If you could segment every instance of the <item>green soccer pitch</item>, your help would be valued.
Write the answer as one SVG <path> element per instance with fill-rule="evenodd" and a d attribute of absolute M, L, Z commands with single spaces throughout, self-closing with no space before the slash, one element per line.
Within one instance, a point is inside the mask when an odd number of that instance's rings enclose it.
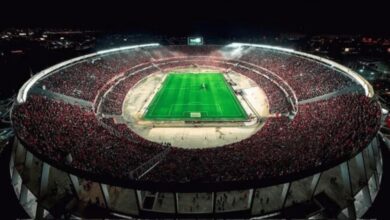
<path fill-rule="evenodd" d="M 149 105 L 143 117 L 147 120 L 156 120 L 165 121 L 174 120 L 197 121 L 242 121 L 248 119 L 245 111 L 239 102 L 232 89 L 228 84 L 221 73 L 169 73 L 161 87 Z"/>

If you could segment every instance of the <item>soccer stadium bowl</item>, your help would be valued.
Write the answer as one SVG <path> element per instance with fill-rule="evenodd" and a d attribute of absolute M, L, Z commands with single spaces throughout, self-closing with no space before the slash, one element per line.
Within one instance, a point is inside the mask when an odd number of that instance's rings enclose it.
<path fill-rule="evenodd" d="M 16 133 L 10 164 L 12 183 L 20 203 L 32 218 L 55 217 L 239 217 L 340 217 L 354 218 L 361 217 L 373 203 L 380 186 L 382 175 L 382 157 L 378 135 L 382 115 L 380 105 L 374 98 L 374 91 L 366 81 L 351 70 L 330 60 L 290 49 L 255 44 L 234 43 L 226 45 L 187 46 L 150 44 L 116 48 L 82 56 L 57 64 L 34 75 L 20 89 L 12 113 L 12 123 Z"/>

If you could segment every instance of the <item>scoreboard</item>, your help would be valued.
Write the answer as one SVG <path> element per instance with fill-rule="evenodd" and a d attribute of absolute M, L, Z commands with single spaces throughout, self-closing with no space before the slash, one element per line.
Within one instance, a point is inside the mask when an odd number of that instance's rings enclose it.
<path fill-rule="evenodd" d="M 203 37 L 188 37 L 187 40 L 187 44 L 191 46 L 197 46 L 202 45 L 204 44 Z"/>

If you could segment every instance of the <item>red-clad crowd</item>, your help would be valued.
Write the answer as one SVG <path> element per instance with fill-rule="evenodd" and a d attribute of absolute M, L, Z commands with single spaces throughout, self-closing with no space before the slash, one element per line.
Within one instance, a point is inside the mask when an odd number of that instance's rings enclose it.
<path fill-rule="evenodd" d="M 122 105 L 127 94 L 130 89 L 139 81 L 143 78 L 152 73 L 158 71 L 157 67 L 151 66 L 147 66 L 142 69 L 119 80 L 117 84 L 113 86 L 112 90 L 107 92 L 106 96 L 102 99 L 101 108 L 101 113 L 105 114 L 114 115 L 120 115 L 122 112 Z"/>
<path fill-rule="evenodd" d="M 303 57 L 269 49 L 259 48 L 251 48 L 240 56 L 230 57 L 226 55 L 235 52 L 216 46 L 191 47 L 187 46 L 167 46 L 165 47 L 154 47 L 118 52 L 93 58 L 67 66 L 40 80 L 39 86 L 44 87 L 48 90 L 70 96 L 93 102 L 101 98 L 110 87 L 122 77 L 127 78 L 117 83 L 118 87 L 113 89 L 102 102 L 102 112 L 109 114 L 120 114 L 122 103 L 127 92 L 138 80 L 151 72 L 147 70 L 139 72 L 138 65 L 143 68 L 150 66 L 154 70 L 158 68 L 165 70 L 179 67 L 198 66 L 211 66 L 234 70 L 253 79 L 261 86 L 268 96 L 270 107 L 272 113 L 291 111 L 291 103 L 287 97 L 292 97 L 291 91 L 287 88 L 287 95 L 278 86 L 251 70 L 259 71 L 283 86 L 287 83 L 292 89 L 296 95 L 298 100 L 304 100 L 342 89 L 356 84 L 350 79 L 331 67 Z M 127 76 L 134 72 L 138 73 L 131 77 Z M 267 68 L 270 72 L 260 69 Z M 111 80 L 116 77 L 115 81 Z"/>
<path fill-rule="evenodd" d="M 93 102 L 100 89 L 111 79 L 119 74 L 124 74 L 129 69 L 139 64 L 151 61 L 149 57 L 142 53 L 136 53 L 132 51 L 111 54 L 108 56 L 100 56 L 96 58 L 86 60 L 60 69 L 46 77 L 39 82 L 39 87 L 44 87 L 48 90 L 70 96 Z"/>
<path fill-rule="evenodd" d="M 301 105 L 295 118 L 291 120 L 285 117 L 269 119 L 261 130 L 249 138 L 239 142 L 222 147 L 203 149 L 188 149 L 172 148 L 164 160 L 142 178 L 146 180 L 168 182 L 173 181 L 185 182 L 190 181 L 202 181 L 206 182 L 260 179 L 270 177 L 281 176 L 309 169 L 345 157 L 349 157 L 366 146 L 372 139 L 379 128 L 380 106 L 365 96 L 354 94 L 350 94 L 327 100 Z M 72 155 L 73 160 L 70 166 L 82 170 L 118 178 L 127 178 L 130 171 L 152 158 L 163 150 L 164 146 L 144 140 L 132 132 L 123 125 L 118 125 L 111 119 L 103 119 L 104 123 L 121 132 L 122 135 L 115 135 L 99 123 L 93 112 L 78 106 L 67 104 L 37 96 L 30 96 L 25 104 L 15 106 L 12 117 L 14 126 L 19 137 L 36 152 L 49 158 L 59 163 L 66 163 L 65 159 L 68 154 Z"/>
<path fill-rule="evenodd" d="M 30 95 L 25 103 L 15 105 L 12 114 L 12 121 L 18 137 L 29 145 L 30 149 L 58 163 L 65 164 L 68 155 L 72 155 L 72 162 L 68 165 L 81 170 L 118 178 L 129 178 L 129 172 L 162 152 L 166 147 L 160 144 L 150 142 L 138 136 L 125 125 L 115 123 L 113 119 L 101 118 L 101 113 L 107 115 L 118 115 L 122 113 L 122 104 L 128 91 L 144 77 L 154 72 L 182 66 L 214 66 L 240 73 L 254 80 L 267 95 L 271 113 L 279 113 L 290 112 L 295 104 L 291 100 L 296 93 L 298 100 L 304 100 L 356 85 L 352 80 L 330 67 L 307 58 L 267 49 L 251 48 L 240 56 L 228 58 L 229 49 L 220 49 L 216 46 L 192 47 L 184 46 L 145 48 L 115 53 L 83 61 L 63 68 L 40 80 L 37 84 L 51 91 L 93 102 L 95 111 L 100 105 L 100 110 L 97 115 L 90 109 L 35 95 Z M 180 182 L 197 181 L 206 182 L 248 180 L 276 177 L 303 171 L 350 156 L 368 145 L 379 128 L 380 108 L 378 104 L 366 96 L 351 93 L 330 99 L 299 105 L 297 115 L 292 119 L 285 117 L 276 117 L 268 118 L 264 127 L 248 139 L 222 147 L 203 149 L 189 149 L 173 148 L 162 161 L 141 178 L 145 180 L 168 182 L 176 181 Z"/>
<path fill-rule="evenodd" d="M 279 78 L 276 78 L 272 76 L 268 76 L 276 82 L 274 83 L 270 82 L 267 78 L 255 72 L 255 68 L 251 66 L 245 66 L 245 64 L 235 65 L 235 63 L 214 59 L 196 58 L 186 57 L 184 58 L 180 58 L 168 61 L 155 62 L 156 66 L 150 66 L 145 70 L 137 72 L 133 75 L 125 77 L 112 87 L 114 88 L 102 99 L 101 108 L 101 113 L 108 114 L 113 114 L 120 115 L 122 112 L 122 105 L 128 91 L 141 79 L 151 73 L 158 71 L 158 68 L 165 71 L 169 71 L 171 69 L 181 67 L 187 67 L 194 65 L 199 67 L 210 66 L 217 67 L 223 69 L 229 69 L 233 71 L 238 72 L 254 80 L 265 93 L 269 102 L 271 113 L 285 113 L 291 111 L 292 107 L 292 103 L 288 101 L 288 97 L 292 98 L 293 94 L 288 88 L 285 88 L 286 94 L 282 91 L 281 87 L 286 87 Z M 268 73 L 261 71 L 265 76 Z"/>
<path fill-rule="evenodd" d="M 251 50 L 240 58 L 241 61 L 245 61 L 268 69 L 282 78 L 290 85 L 296 94 L 299 100 L 304 100 L 342 89 L 356 84 L 350 79 L 342 74 L 342 73 L 331 67 L 318 62 L 304 57 L 273 50 L 261 49 L 255 49 Z"/>
<path fill-rule="evenodd" d="M 80 170 L 93 172 L 98 174 L 109 175 L 119 178 L 128 177 L 128 173 L 163 150 L 163 146 L 138 138 L 136 143 L 130 140 L 126 137 L 121 137 L 113 134 L 107 129 L 100 125 L 93 112 L 78 106 L 52 100 L 39 96 L 30 96 L 24 105 L 17 105 L 13 110 L 12 120 L 18 136 L 33 149 L 32 150 L 59 163 L 65 163 L 66 156 L 70 154 L 73 159 L 71 166 Z"/>
<path fill-rule="evenodd" d="M 299 106 L 299 111 L 296 117 L 292 120 L 285 118 L 269 118 L 264 127 L 257 133 L 251 137 L 240 142 L 223 147 L 193 150 L 173 148 L 168 155 L 165 160 L 143 177 L 145 180 L 169 182 L 175 181 L 179 182 L 196 181 L 208 182 L 221 181 L 232 181 L 262 179 L 269 177 L 276 177 L 299 172 L 332 162 L 344 157 L 348 158 L 358 151 L 367 146 L 379 128 L 380 109 L 378 104 L 373 102 L 365 96 L 352 94 L 325 101 L 316 102 Z"/>
<path fill-rule="evenodd" d="M 253 71 L 253 68 L 246 67 L 241 64 L 231 69 L 242 74 L 254 80 L 265 93 L 267 97 L 269 103 L 270 113 L 284 113 L 289 112 L 292 108 L 292 103 L 288 102 L 288 97 L 292 98 L 293 94 L 289 93 L 285 94 L 281 88 L 284 88 L 286 92 L 290 92 L 282 82 L 280 82 L 280 79 L 267 75 L 267 73 L 262 71 L 260 72 L 263 74 L 270 77 L 275 83 L 272 82 L 266 78 L 264 76 Z"/>

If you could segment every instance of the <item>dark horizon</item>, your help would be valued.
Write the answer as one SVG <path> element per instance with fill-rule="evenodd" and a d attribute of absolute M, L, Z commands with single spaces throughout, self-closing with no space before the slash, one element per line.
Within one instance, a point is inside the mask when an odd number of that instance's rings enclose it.
<path fill-rule="evenodd" d="M 24 28 L 66 28 L 95 29 L 107 31 L 125 31 L 137 33 L 142 32 L 154 34 L 166 34 L 177 35 L 202 33 L 216 35 L 229 35 L 271 32 L 296 32 L 308 34 L 351 34 L 390 35 L 390 29 L 386 28 L 387 15 L 385 6 L 375 2 L 357 3 L 332 3 L 331 1 L 310 3 L 301 2 L 267 3 L 256 4 L 243 2 L 229 3 L 210 3 L 206 4 L 198 1 L 177 3 L 176 4 L 144 2 L 132 3 L 128 5 L 116 3 L 80 3 L 74 4 L 65 1 L 54 4 L 33 4 L 22 7 L 12 6 L 0 14 L 0 29 L 23 27 Z"/>

